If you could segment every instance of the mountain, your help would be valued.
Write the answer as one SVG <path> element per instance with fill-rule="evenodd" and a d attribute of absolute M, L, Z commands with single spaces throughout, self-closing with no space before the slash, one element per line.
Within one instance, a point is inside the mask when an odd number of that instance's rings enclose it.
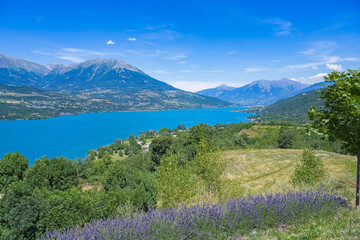
<path fill-rule="evenodd" d="M 206 89 L 201 91 L 199 91 L 196 93 L 203 95 L 213 97 L 217 97 L 226 91 L 230 91 L 234 89 L 235 89 L 235 87 L 231 87 L 223 84 L 215 88 Z"/>
<path fill-rule="evenodd" d="M 46 74 L 50 72 L 50 70 L 44 66 L 27 60 L 12 57 L 8 57 L 0 53 L 0 83 L 4 84 L 15 85 L 21 86 L 22 85 L 38 87 L 42 79 Z"/>
<path fill-rule="evenodd" d="M 51 73 L 44 77 L 46 85 L 46 89 L 75 93 L 89 92 L 96 91 L 97 94 L 107 93 L 108 95 L 110 89 L 113 92 L 122 92 L 142 89 L 175 90 L 175 88 L 165 83 L 152 78 L 137 68 L 120 60 L 114 59 L 110 59 L 96 58 L 98 59 L 89 60 L 74 66 L 70 69 L 61 74 L 51 74 Z"/>
<path fill-rule="evenodd" d="M 313 90 L 315 90 L 323 88 L 332 84 L 333 83 L 325 82 L 318 82 L 320 83 L 316 83 L 312 85 L 311 85 L 308 87 L 302 89 L 295 93 L 297 94 L 304 93 L 302 92 L 307 92 Z"/>
<path fill-rule="evenodd" d="M 309 121 L 307 114 L 307 112 L 313 105 L 318 108 L 324 106 L 324 100 L 319 99 L 320 95 L 315 89 L 310 91 L 306 92 L 293 96 L 289 98 L 282 99 L 273 104 L 261 109 L 253 109 L 255 110 L 248 109 L 248 111 L 257 113 L 258 114 L 249 118 L 253 120 L 259 122 L 267 122 L 271 121 L 278 122 L 286 122 L 305 123 Z"/>
<path fill-rule="evenodd" d="M 54 63 L 44 66 L 23 59 L 7 57 L 0 54 L 0 83 L 15 86 L 24 86 L 33 87 L 45 90 L 69 94 L 78 98 L 93 99 L 110 103 L 109 108 L 101 108 L 101 111 L 136 110 L 161 110 L 187 108 L 224 107 L 232 106 L 233 104 L 219 99 L 200 95 L 184 91 L 173 87 L 161 81 L 154 79 L 139 69 L 129 64 L 117 59 L 107 59 L 99 58 L 68 66 L 58 63 Z M 96 107 L 93 111 L 100 111 Z M 116 104 L 116 108 L 112 107 Z"/>
<path fill-rule="evenodd" d="M 280 99 L 292 96 L 296 92 L 309 86 L 309 85 L 283 78 L 279 80 L 261 80 L 255 81 L 242 87 L 237 88 L 228 90 L 224 90 L 221 94 L 217 95 L 217 98 L 227 101 L 247 106 L 264 105 L 268 105 L 273 103 Z M 196 93 L 202 94 L 208 96 L 208 90 L 204 90 Z"/>

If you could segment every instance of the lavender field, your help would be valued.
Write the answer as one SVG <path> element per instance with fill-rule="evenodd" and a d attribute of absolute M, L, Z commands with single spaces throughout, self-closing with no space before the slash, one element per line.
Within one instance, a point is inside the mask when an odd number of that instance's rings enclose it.
<path fill-rule="evenodd" d="M 310 218 L 315 217 L 324 217 L 334 215 L 339 209 L 347 207 L 346 200 L 332 191 L 328 192 L 323 189 L 315 191 L 311 191 L 280 193 L 243 197 L 232 200 L 222 204 L 199 204 L 192 206 L 188 206 L 182 205 L 175 208 L 165 208 L 157 210 L 153 209 L 149 211 L 120 218 L 110 219 L 102 219 L 75 229 L 65 229 L 50 233 L 46 233 L 40 240 L 51 239 L 138 239 L 235 239 L 244 234 L 277 226 L 295 224 L 301 223 Z"/>

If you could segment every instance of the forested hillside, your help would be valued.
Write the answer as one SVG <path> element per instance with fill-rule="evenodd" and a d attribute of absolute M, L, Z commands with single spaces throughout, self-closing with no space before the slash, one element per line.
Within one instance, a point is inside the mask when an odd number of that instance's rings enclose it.
<path fill-rule="evenodd" d="M 319 107 L 323 106 L 324 101 L 319 99 L 320 95 L 317 90 L 313 90 L 308 92 L 302 93 L 292 97 L 280 100 L 273 104 L 263 108 L 251 108 L 245 111 L 254 112 L 259 115 L 252 116 L 248 119 L 258 122 L 274 122 L 281 123 L 279 122 L 306 123 L 309 121 L 307 113 L 311 106 Z"/>

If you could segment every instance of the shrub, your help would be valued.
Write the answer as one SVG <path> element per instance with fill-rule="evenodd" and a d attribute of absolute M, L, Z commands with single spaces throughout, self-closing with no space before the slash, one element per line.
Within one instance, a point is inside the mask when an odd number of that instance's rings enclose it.
<path fill-rule="evenodd" d="M 325 171 L 323 161 L 317 156 L 315 154 L 314 150 L 310 149 L 311 148 L 306 148 L 303 152 L 302 156 L 300 160 L 300 163 L 296 165 L 295 171 L 291 178 L 291 182 L 293 185 L 306 184 L 313 184 L 317 182 L 319 182 L 325 178 Z"/>

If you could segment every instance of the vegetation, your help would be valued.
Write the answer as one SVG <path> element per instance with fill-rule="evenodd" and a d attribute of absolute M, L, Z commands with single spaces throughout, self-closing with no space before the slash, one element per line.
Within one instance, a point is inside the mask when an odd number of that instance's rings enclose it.
<path fill-rule="evenodd" d="M 325 100 L 324 106 L 326 107 L 318 109 L 314 106 L 309 111 L 309 118 L 313 120 L 312 129 L 326 139 L 333 141 L 340 140 L 341 143 L 344 149 L 353 154 L 356 153 L 358 158 L 357 169 L 356 192 L 356 206 L 359 206 L 360 164 L 360 71 L 353 70 L 349 70 L 346 72 L 337 72 L 335 71 L 325 77 L 325 81 L 330 82 L 335 84 L 326 87 L 321 93 L 321 98 Z"/>
<path fill-rule="evenodd" d="M 321 191 L 315 192 L 310 191 L 304 192 L 297 192 L 281 193 L 265 195 L 258 195 L 254 197 L 242 197 L 238 199 L 234 199 L 222 205 L 218 204 L 210 204 L 196 205 L 189 207 L 182 205 L 177 208 L 169 209 L 154 210 L 147 213 L 110 220 L 101 220 L 88 225 L 84 228 L 70 229 L 63 233 L 59 231 L 53 233 L 49 233 L 42 239 L 106 239 L 114 236 L 118 239 L 140 239 L 149 236 L 153 239 L 235 239 L 249 232 L 257 230 L 262 230 L 277 226 L 293 224 L 298 224 L 305 221 L 308 217 L 325 218 L 329 218 L 335 214 L 341 207 L 346 207 L 346 201 L 333 193 L 328 193 Z"/>
<path fill-rule="evenodd" d="M 325 171 L 323 161 L 319 158 L 321 157 L 316 156 L 313 150 L 311 149 L 305 149 L 302 155 L 300 162 L 296 167 L 296 168 L 291 180 L 292 184 L 296 185 L 299 184 L 307 184 L 309 185 L 314 184 L 323 180 L 325 176 Z"/>
<path fill-rule="evenodd" d="M 227 125 L 220 124 L 213 126 L 199 124 L 188 129 L 181 125 L 174 129 L 163 128 L 159 132 L 151 131 L 141 132 L 139 136 L 132 134 L 125 140 L 118 139 L 112 144 L 89 151 L 86 159 L 71 160 L 61 157 L 36 159 L 35 165 L 28 167 L 26 158 L 17 153 L 5 155 L 0 161 L 1 180 L 2 184 L 0 204 L 0 239 L 29 239 L 40 238 L 44 233 L 64 229 L 78 228 L 77 234 L 92 226 L 84 224 L 107 224 L 108 220 L 93 222 L 98 219 L 112 219 L 119 224 L 125 219 L 137 219 L 141 216 L 151 216 L 157 211 L 178 211 L 179 216 L 183 216 L 181 210 L 176 207 L 186 203 L 190 210 L 192 205 L 208 203 L 209 207 L 226 205 L 221 204 L 250 194 L 254 196 L 260 192 L 282 192 L 300 189 L 291 185 L 290 176 L 294 173 L 296 164 L 300 161 L 302 150 L 307 147 L 315 148 L 323 161 L 329 178 L 322 180 L 322 185 L 335 189 L 350 200 L 355 197 L 350 190 L 354 171 L 354 157 L 335 154 L 344 153 L 338 142 L 329 142 L 316 135 L 309 136 L 305 128 L 300 126 L 293 126 L 246 123 L 236 123 Z M 217 220 L 209 219 L 199 230 L 199 235 L 206 236 L 210 232 L 213 238 L 221 238 L 251 234 L 252 230 L 260 231 L 280 227 L 281 223 L 271 223 L 264 219 L 264 226 L 250 225 L 246 228 L 230 228 L 227 222 L 219 223 L 226 229 L 216 228 Z M 325 208 L 320 210 L 324 220 L 349 210 L 341 208 L 328 215 Z M 307 223 L 306 218 L 320 219 L 303 213 L 299 219 L 304 219 L 294 225 L 289 222 L 283 223 L 289 226 L 297 226 Z M 319 183 L 311 184 L 305 188 L 320 187 Z M 9 162 L 16 167 L 7 168 Z M 228 222 L 233 224 L 232 217 Z M 185 231 L 183 227 L 178 231 Z"/>
<path fill-rule="evenodd" d="M 301 124 L 308 123 L 309 119 L 307 113 L 311 106 L 321 107 L 325 104 L 323 100 L 319 99 L 320 95 L 316 90 L 312 90 L 312 91 L 301 93 L 295 96 L 288 98 L 282 99 L 271 105 L 264 107 L 251 108 L 246 110 L 248 112 L 252 112 L 258 114 L 248 118 L 257 122 L 263 122 L 286 123 L 290 123 Z"/>

